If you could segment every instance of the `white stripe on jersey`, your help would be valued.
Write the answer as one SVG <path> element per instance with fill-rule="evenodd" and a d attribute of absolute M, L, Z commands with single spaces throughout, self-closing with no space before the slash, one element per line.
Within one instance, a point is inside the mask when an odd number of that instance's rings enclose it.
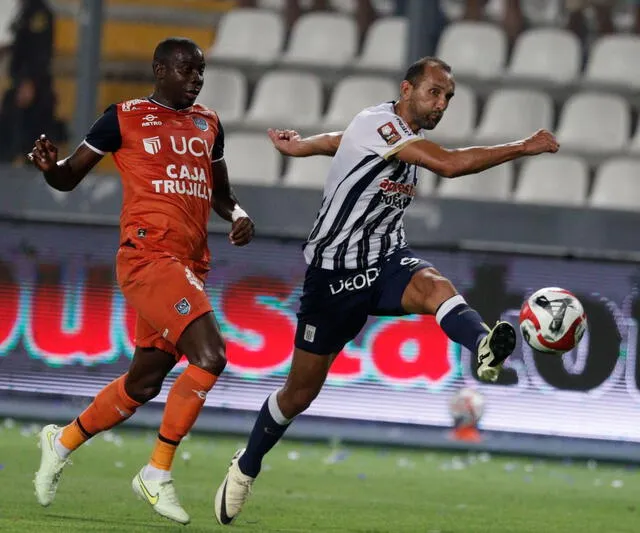
<path fill-rule="evenodd" d="M 325 185 L 322 204 L 311 233 L 304 246 L 304 258 L 309 265 L 326 269 L 360 269 L 372 266 L 395 251 L 406 246 L 402 217 L 416 192 L 417 168 L 390 157 L 408 144 L 422 138 L 413 133 L 403 119 L 394 113 L 394 104 L 389 102 L 365 109 L 354 118 L 344 133 L 338 150 L 333 159 Z"/>

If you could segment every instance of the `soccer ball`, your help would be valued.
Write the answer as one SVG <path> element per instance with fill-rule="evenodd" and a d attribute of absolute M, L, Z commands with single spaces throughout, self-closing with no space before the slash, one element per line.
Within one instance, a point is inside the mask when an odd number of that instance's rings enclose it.
<path fill-rule="evenodd" d="M 528 298 L 522 306 L 519 317 L 520 330 L 525 341 L 534 349 L 540 352 L 555 354 L 562 354 L 571 350 L 579 343 L 584 334 L 587 324 L 586 316 L 581 303 L 572 293 L 564 289 L 555 287 L 546 287 L 537 291 Z"/>
<path fill-rule="evenodd" d="M 449 410 L 456 426 L 476 426 L 482 417 L 484 410 L 485 401 L 483 395 L 477 391 L 471 388 L 463 388 L 456 392 L 456 394 L 450 399 Z"/>

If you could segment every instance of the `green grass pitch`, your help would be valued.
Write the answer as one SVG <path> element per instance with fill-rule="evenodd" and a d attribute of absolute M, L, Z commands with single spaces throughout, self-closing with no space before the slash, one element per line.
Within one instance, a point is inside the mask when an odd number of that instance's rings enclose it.
<path fill-rule="evenodd" d="M 265 460 L 266 466 L 242 515 L 229 531 L 259 532 L 462 533 L 590 533 L 640 532 L 640 476 L 634 468 L 578 463 L 570 464 L 526 458 L 489 457 L 485 454 L 454 454 L 417 450 L 369 448 L 344 445 L 339 451 L 327 445 L 286 441 L 277 446 Z M 32 479 L 39 460 L 34 426 L 17 423 L 12 427 L 0 424 L 0 531 L 4 533 L 48 532 L 146 532 L 165 531 L 210 532 L 224 529 L 216 524 L 212 510 L 213 495 L 226 470 L 230 458 L 242 439 L 207 435 L 193 435 L 180 446 L 174 472 L 179 498 L 193 519 L 187 529 L 155 515 L 146 504 L 135 499 L 130 487 L 131 478 L 147 460 L 153 440 L 153 432 L 121 430 L 97 437 L 73 456 L 73 465 L 65 470 L 55 502 L 48 508 L 39 507 L 33 494 Z"/>

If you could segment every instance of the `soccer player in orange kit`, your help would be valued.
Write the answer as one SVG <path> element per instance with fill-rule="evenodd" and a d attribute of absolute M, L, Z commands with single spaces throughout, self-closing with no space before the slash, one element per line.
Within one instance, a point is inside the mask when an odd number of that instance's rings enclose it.
<path fill-rule="evenodd" d="M 207 223 L 211 209 L 232 223 L 230 241 L 240 247 L 253 239 L 254 225 L 232 192 L 223 155 L 224 133 L 216 113 L 195 102 L 203 83 L 205 60 L 202 50 L 189 39 L 170 38 L 158 44 L 153 59 L 155 86 L 152 96 L 111 105 L 93 125 L 82 144 L 69 157 L 58 162 L 58 150 L 43 134 L 28 156 L 54 189 L 70 192 L 108 152 L 112 153 L 123 180 L 120 243 L 116 261 L 118 282 L 126 299 L 137 310 L 136 347 L 129 371 L 105 387 L 73 422 L 62 428 L 52 425 L 45 426 L 40 436 L 41 462 L 34 481 L 38 503 L 46 507 L 53 501 L 63 467 L 67 464 L 69 455 L 90 438 L 121 423 L 160 392 L 163 381 L 183 353 L 189 364 L 170 389 L 158 437 L 150 460 L 131 481 L 134 492 L 149 503 L 158 514 L 185 525 L 191 520 L 177 499 L 170 470 L 177 446 L 194 424 L 207 395 L 226 366 L 225 345 L 203 286 L 210 258 L 207 242 Z"/>

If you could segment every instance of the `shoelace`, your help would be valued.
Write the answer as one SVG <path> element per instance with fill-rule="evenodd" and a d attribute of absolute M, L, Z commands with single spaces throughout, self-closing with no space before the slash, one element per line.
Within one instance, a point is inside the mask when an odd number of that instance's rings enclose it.
<path fill-rule="evenodd" d="M 163 496 L 167 499 L 169 503 L 174 504 L 180 506 L 175 489 L 173 485 L 173 481 L 171 480 L 160 483 L 160 489 L 163 494 Z"/>

